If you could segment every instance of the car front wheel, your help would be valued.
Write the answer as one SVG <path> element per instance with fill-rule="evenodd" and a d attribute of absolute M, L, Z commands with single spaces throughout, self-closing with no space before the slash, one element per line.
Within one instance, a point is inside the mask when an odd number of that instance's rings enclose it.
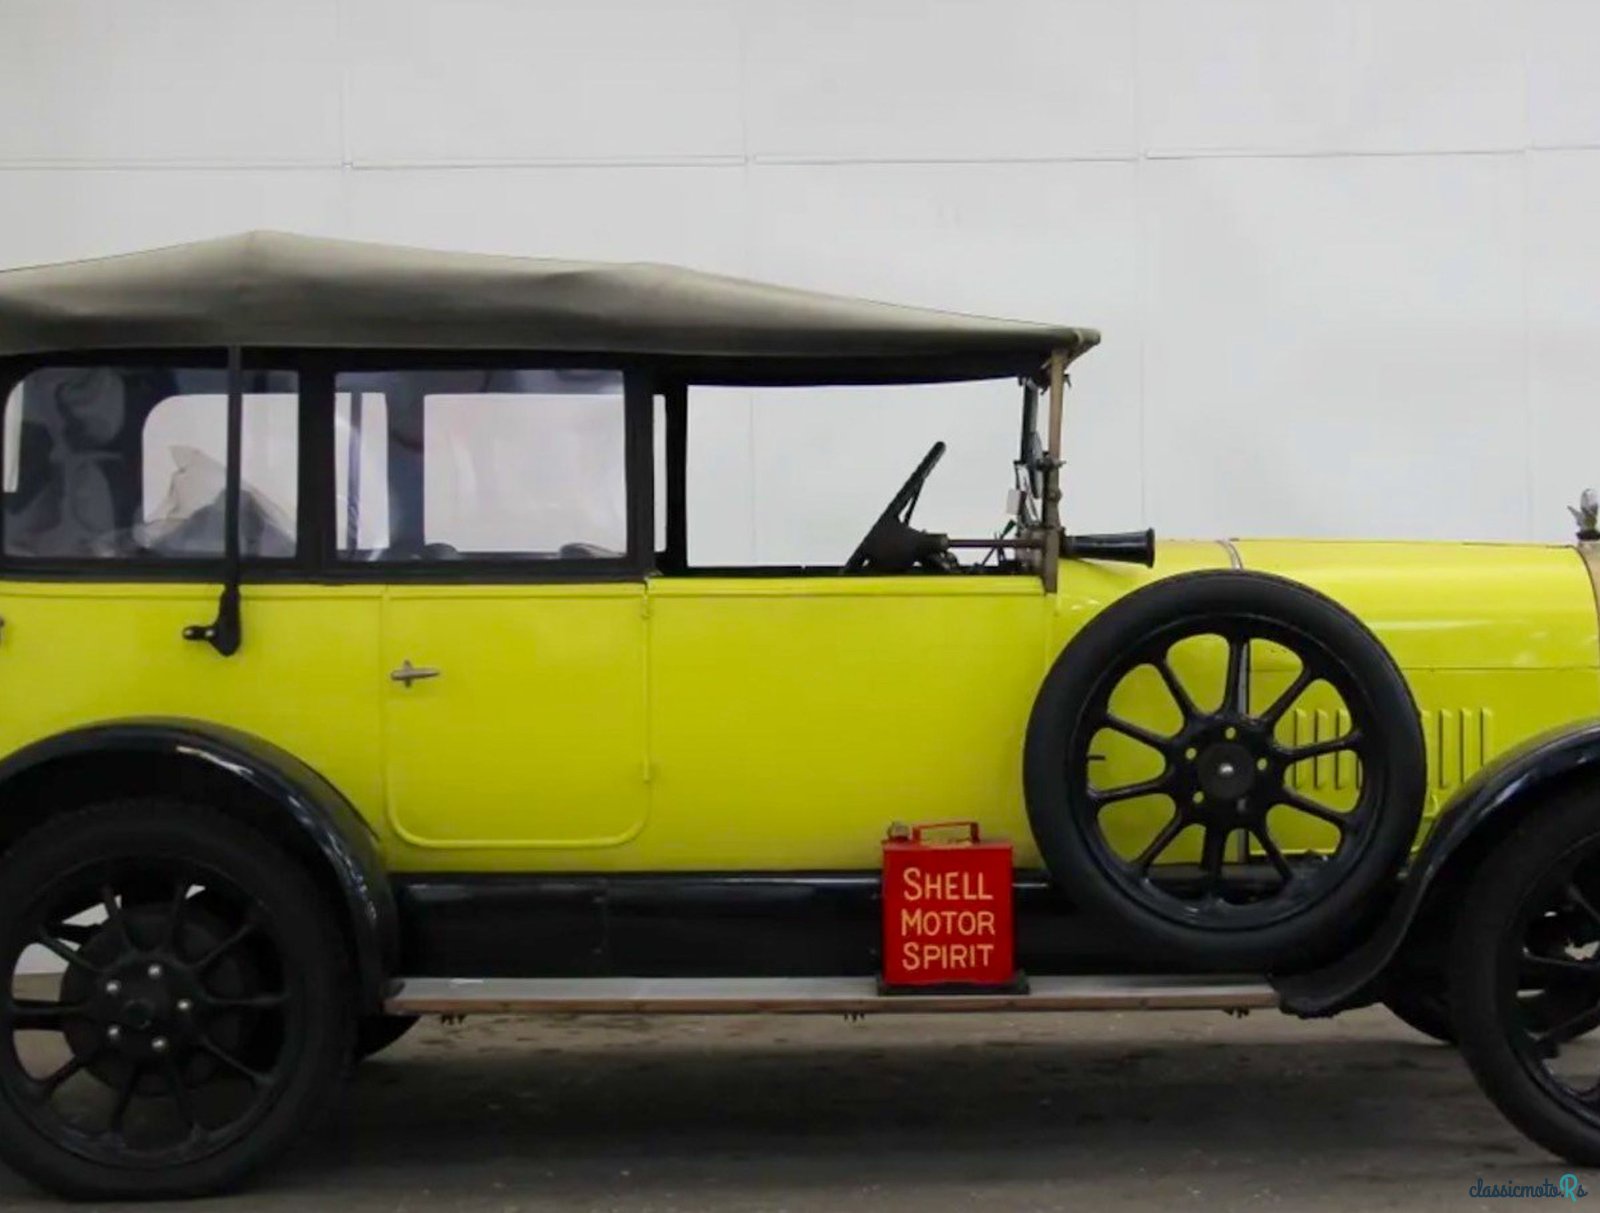
<path fill-rule="evenodd" d="M 1536 1142 L 1575 1165 L 1600 1165 L 1600 1042 L 1580 1039 L 1600 1024 L 1600 878 L 1600 788 L 1587 784 L 1568 789 L 1555 800 L 1528 809 L 1529 818 L 1497 848 L 1472 879 L 1452 946 L 1449 996 L 1461 1051 L 1486 1093 L 1509 1120 Z"/>
<path fill-rule="evenodd" d="M 87 1199 L 191 1197 L 227 1189 L 279 1154 L 328 1101 L 349 1061 L 353 1018 L 344 942 L 315 885 L 299 866 L 259 833 L 207 809 L 166 800 L 142 799 L 108 804 L 62 816 L 22 838 L 0 861 L 0 1156 L 24 1176 L 63 1195 Z"/>
<path fill-rule="evenodd" d="M 1418 714 L 1405 679 L 1377 638 L 1350 612 L 1306 585 L 1271 575 L 1223 570 L 1181 574 L 1141 587 L 1105 608 L 1066 646 L 1041 687 L 1027 729 L 1024 769 L 1028 817 L 1045 866 L 1070 900 L 1112 924 L 1140 950 L 1171 963 L 1223 972 L 1290 971 L 1311 966 L 1347 945 L 1392 885 L 1417 831 L 1426 790 L 1425 752 Z"/>

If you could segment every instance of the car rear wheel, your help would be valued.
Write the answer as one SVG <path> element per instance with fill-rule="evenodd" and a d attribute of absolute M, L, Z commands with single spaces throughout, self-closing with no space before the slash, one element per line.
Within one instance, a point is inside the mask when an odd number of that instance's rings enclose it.
<path fill-rule="evenodd" d="M 1417 711 L 1403 677 L 1376 638 L 1351 613 L 1306 586 L 1277 577 L 1234 571 L 1208 571 L 1173 577 L 1133 592 L 1089 622 L 1056 661 L 1036 700 L 1026 739 L 1025 778 L 1029 819 L 1045 863 L 1068 896 L 1115 923 L 1131 942 L 1171 963 L 1229 969 L 1288 969 L 1315 963 L 1359 928 L 1397 872 L 1418 829 L 1425 790 L 1424 749 Z"/>
<path fill-rule="evenodd" d="M 1471 881 L 1452 945 L 1450 991 L 1461 1052 L 1489 1097 L 1521 1132 L 1557 1155 L 1579 1165 L 1600 1165 L 1600 1042 L 1580 1039 L 1600 1024 L 1600 796 L 1600 788 L 1587 784 L 1569 789 L 1550 802 L 1527 809 L 1530 818 L 1497 847 Z"/>
<path fill-rule="evenodd" d="M 0 1156 L 24 1176 L 63 1195 L 87 1199 L 191 1197 L 227 1189 L 279 1154 L 324 1106 L 349 1062 L 353 1016 L 345 945 L 308 874 L 263 836 L 215 812 L 163 799 L 112 803 L 64 816 L 23 837 L 0 862 Z"/>

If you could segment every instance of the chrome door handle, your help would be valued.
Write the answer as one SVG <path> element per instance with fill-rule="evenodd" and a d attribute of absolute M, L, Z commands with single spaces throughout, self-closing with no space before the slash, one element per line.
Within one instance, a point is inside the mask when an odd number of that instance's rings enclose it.
<path fill-rule="evenodd" d="M 443 672 L 437 668 L 414 666 L 408 659 L 404 659 L 400 668 L 391 671 L 390 676 L 391 680 L 400 683 L 408 689 L 414 681 L 436 678 Z"/>

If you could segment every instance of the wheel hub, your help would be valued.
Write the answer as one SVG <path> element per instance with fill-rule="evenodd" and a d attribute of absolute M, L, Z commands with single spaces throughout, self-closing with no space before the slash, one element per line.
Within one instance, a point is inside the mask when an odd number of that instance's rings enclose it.
<path fill-rule="evenodd" d="M 1207 797 L 1222 800 L 1236 800 L 1246 795 L 1256 783 L 1258 755 L 1238 741 L 1223 740 L 1207 746 L 1199 753 L 1195 762 L 1196 774 L 1201 790 Z"/>
<path fill-rule="evenodd" d="M 167 923 L 134 907 L 127 914 L 135 937 L 107 927 L 100 930 L 82 946 L 81 954 L 100 970 L 97 974 L 75 965 L 63 975 L 62 999 L 83 1006 L 83 1014 L 66 1024 L 64 1034 L 70 1048 L 92 1074 L 113 1087 L 124 1080 L 130 1067 L 142 1068 L 138 1089 L 155 1093 L 165 1088 L 160 1069 L 170 1064 L 192 1080 L 202 1079 L 214 1066 L 199 1044 L 205 1038 L 233 1046 L 239 1033 L 238 1016 L 218 1016 L 202 975 L 186 957 L 203 956 L 227 936 L 227 927 L 199 908 L 190 908 L 182 927 L 183 948 L 170 943 L 154 948 L 141 948 L 135 939 L 163 938 Z M 236 960 L 229 957 L 208 970 L 210 980 L 235 989 L 247 988 L 250 978 Z"/>
<path fill-rule="evenodd" d="M 1171 768 L 1182 816 L 1187 820 L 1222 830 L 1251 829 L 1260 824 L 1280 789 L 1284 764 L 1269 730 L 1250 718 L 1230 713 L 1218 713 L 1200 718 L 1179 738 L 1170 754 Z"/>
<path fill-rule="evenodd" d="M 82 1001 L 84 1014 L 67 1025 L 65 1035 L 70 1048 L 98 1078 L 112 1085 L 120 1081 L 131 1067 L 170 1062 L 185 1068 L 196 1056 L 196 1043 L 205 1025 L 203 991 L 197 977 L 171 954 L 123 954 L 96 976 L 73 970 L 63 982 L 63 998 Z M 163 1080 L 152 1072 L 141 1078 L 141 1089 L 157 1090 Z M 117 946 L 97 936 L 85 946 L 85 953 Z"/>

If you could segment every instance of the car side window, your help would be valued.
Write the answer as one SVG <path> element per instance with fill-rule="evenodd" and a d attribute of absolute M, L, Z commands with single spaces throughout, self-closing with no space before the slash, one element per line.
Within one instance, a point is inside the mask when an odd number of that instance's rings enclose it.
<path fill-rule="evenodd" d="M 622 559 L 627 551 L 624 379 L 617 371 L 537 369 L 343 372 L 335 383 L 335 538 L 339 559 L 377 561 L 562 561 Z"/>
<path fill-rule="evenodd" d="M 45 367 L 27 374 L 10 392 L 5 407 L 4 553 L 11 558 L 153 561 L 220 557 L 224 550 L 227 372 L 219 368 L 131 367 Z M 287 559 L 296 551 L 298 388 L 293 372 L 249 371 L 244 376 L 240 534 L 244 556 Z"/>

